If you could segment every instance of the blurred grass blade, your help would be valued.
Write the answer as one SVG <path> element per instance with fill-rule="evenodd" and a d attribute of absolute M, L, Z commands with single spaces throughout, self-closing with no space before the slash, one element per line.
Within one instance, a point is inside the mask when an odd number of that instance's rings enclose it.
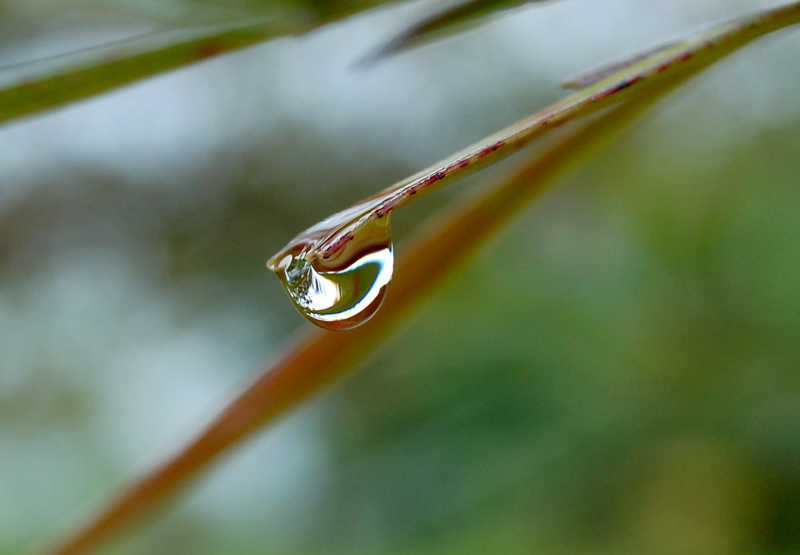
<path fill-rule="evenodd" d="M 84 552 L 150 513 L 162 502 L 172 497 L 228 449 L 321 388 L 361 361 L 393 330 L 400 320 L 428 295 L 444 276 L 512 215 L 524 207 L 524 203 L 604 140 L 613 135 L 656 99 L 657 95 L 622 104 L 540 155 L 511 178 L 439 219 L 432 230 L 428 230 L 397 266 L 402 276 L 378 315 L 363 326 L 350 332 L 333 332 L 311 329 L 275 361 L 262 369 L 258 378 L 237 397 L 206 429 L 197 439 L 177 455 L 136 483 L 75 535 L 50 553 L 54 555 L 73 555 Z"/>
<path fill-rule="evenodd" d="M 520 121 L 411 177 L 407 178 L 311 227 L 298 235 L 270 259 L 267 265 L 289 284 L 293 261 L 300 260 L 314 268 L 328 266 L 327 260 L 344 259 L 348 250 L 375 227 L 377 222 L 398 208 L 466 175 L 501 159 L 560 125 L 618 103 L 662 83 L 678 79 L 684 74 L 699 71 L 760 36 L 800 21 L 800 3 L 793 3 L 783 7 L 748 15 L 720 25 L 684 41 L 634 57 L 631 62 L 613 65 L 620 70 L 608 76 L 606 71 L 594 72 L 584 80 L 588 86 L 526 119 Z"/>
<path fill-rule="evenodd" d="M 402 318 L 429 294 L 437 283 L 496 229 L 522 208 L 529 199 L 627 125 L 661 96 L 717 59 L 709 54 L 718 50 L 709 48 L 701 61 L 689 64 L 666 65 L 672 78 L 653 80 L 650 88 L 624 86 L 625 90 L 636 91 L 627 102 L 614 107 L 583 127 L 560 139 L 509 179 L 483 192 L 480 197 L 438 218 L 434 229 L 428 230 L 397 266 L 395 282 L 380 312 L 362 327 L 348 332 L 310 331 L 273 363 L 265 366 L 256 380 L 248 387 L 186 448 L 135 483 L 92 520 L 50 553 L 54 555 L 72 555 L 83 552 L 153 512 L 160 503 L 170 499 L 228 449 L 330 382 L 367 356 L 381 339 L 390 333 Z M 729 27 L 725 51 L 729 52 L 762 34 L 800 21 L 800 2 L 742 20 Z"/>
<path fill-rule="evenodd" d="M 268 18 L 259 21 L 189 30 L 178 30 L 148 34 L 144 37 L 118 42 L 114 46 L 86 50 L 70 55 L 60 56 L 15 67 L 0 73 L 0 123 L 24 116 L 42 112 L 119 87 L 156 74 L 188 65 L 213 56 L 243 48 L 291 31 L 293 26 L 286 18 Z"/>
<path fill-rule="evenodd" d="M 540 3 L 552 0 L 455 0 L 433 9 L 431 13 L 412 24 L 361 61 L 362 65 L 372 64 L 386 57 L 459 31 L 473 24 L 478 24 L 480 19 L 488 15 L 529 3 Z"/>
<path fill-rule="evenodd" d="M 293 7 L 277 4 L 269 6 L 269 13 L 259 9 L 259 15 L 238 22 L 202 27 L 188 27 L 159 30 L 134 38 L 32 62 L 0 68 L 0 124 L 14 119 L 47 111 L 171 70 L 177 69 L 211 57 L 241 49 L 276 37 L 302 33 L 381 4 L 388 0 L 373 0 L 362 3 L 329 4 L 325 3 Z"/>

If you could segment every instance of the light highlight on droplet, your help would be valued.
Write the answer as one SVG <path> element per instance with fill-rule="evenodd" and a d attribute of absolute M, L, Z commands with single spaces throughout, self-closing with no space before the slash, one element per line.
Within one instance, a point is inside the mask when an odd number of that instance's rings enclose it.
<path fill-rule="evenodd" d="M 291 243 L 268 263 L 268 267 L 278 275 L 297 309 L 311 322 L 328 329 L 348 329 L 362 324 L 375 314 L 382 302 L 393 273 L 393 254 L 387 215 L 348 240 L 333 256 L 326 250 L 328 236 L 312 245 Z"/>

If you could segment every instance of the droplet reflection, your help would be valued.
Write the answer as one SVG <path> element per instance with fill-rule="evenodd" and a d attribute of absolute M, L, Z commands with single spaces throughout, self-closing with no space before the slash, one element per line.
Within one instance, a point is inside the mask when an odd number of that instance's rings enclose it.
<path fill-rule="evenodd" d="M 393 273 L 393 253 L 387 216 L 361 229 L 355 236 L 350 235 L 341 247 L 333 253 L 322 254 L 324 248 L 329 247 L 333 232 L 311 245 L 304 243 L 289 245 L 269 261 L 268 266 L 282 281 L 291 299 L 300 312 L 313 323 L 328 329 L 348 329 L 362 324 L 375 314 L 382 302 Z"/>

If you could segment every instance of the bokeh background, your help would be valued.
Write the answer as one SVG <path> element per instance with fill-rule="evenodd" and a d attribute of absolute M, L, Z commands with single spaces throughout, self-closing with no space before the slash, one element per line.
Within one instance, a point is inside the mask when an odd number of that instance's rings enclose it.
<path fill-rule="evenodd" d="M 355 372 L 231 454 L 155 521 L 102 551 L 109 554 L 509 553 L 800 554 L 800 31 L 790 30 L 761 40 L 680 89 L 603 153 L 577 169 L 492 239 Z M 118 488 L 182 446 L 307 323 L 293 309 L 264 261 L 294 235 L 318 220 L 561 97 L 558 81 L 769 2 L 745 0 L 566 0 L 508 12 L 464 33 L 363 68 L 357 62 L 428 9 L 422 2 L 383 7 L 302 36 L 273 41 L 0 128 L 0 554 L 46 544 L 97 508 Z M 214 3 L 37 2 L 0 2 L 0 62 L 13 72 L 14 65 L 195 17 Z M 446 204 L 504 172 L 504 163 L 410 206 L 394 216 L 397 255 L 415 231 Z"/>

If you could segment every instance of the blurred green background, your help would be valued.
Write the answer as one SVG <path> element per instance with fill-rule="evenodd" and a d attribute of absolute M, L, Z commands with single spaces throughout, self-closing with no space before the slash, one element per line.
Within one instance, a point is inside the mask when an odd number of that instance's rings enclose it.
<path fill-rule="evenodd" d="M 157 521 L 102 551 L 109 554 L 509 553 L 800 554 L 800 71 L 800 32 L 791 30 L 761 40 L 680 89 L 602 154 L 568 176 L 473 257 L 360 369 L 227 457 Z M 165 75 L 46 115 L 2 126 L 0 137 L 0 554 L 43 545 L 104 503 L 109 494 L 183 445 L 306 323 L 263 264 L 302 228 L 558 99 L 560 80 L 769 2 L 718 0 L 571 0 L 504 13 L 476 29 L 364 68 L 353 65 L 426 10 L 426 3 L 388 6 L 295 38 L 282 39 Z M 0 62 L 15 64 L 195 16 L 213 3 L 40 2 L 0 4 Z M 499 166 L 415 204 L 394 216 L 397 256 L 417 228 L 448 203 L 503 172 Z"/>

